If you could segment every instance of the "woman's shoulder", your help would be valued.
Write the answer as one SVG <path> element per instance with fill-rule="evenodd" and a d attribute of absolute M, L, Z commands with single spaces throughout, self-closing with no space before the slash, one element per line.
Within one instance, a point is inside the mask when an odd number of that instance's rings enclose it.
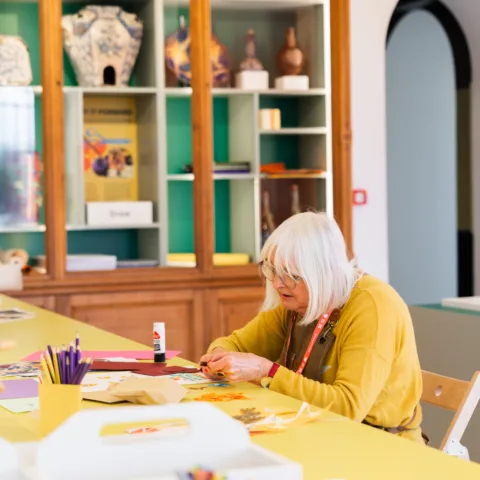
<path fill-rule="evenodd" d="M 385 297 L 392 297 L 392 299 L 403 301 L 397 291 L 388 283 L 376 277 L 369 274 L 363 274 L 356 283 L 352 291 L 351 297 L 358 295 L 370 295 L 373 299 Z"/>
<path fill-rule="evenodd" d="M 359 307 L 363 310 L 370 310 L 374 311 L 378 314 L 384 314 L 388 312 L 390 317 L 395 314 L 402 316 L 406 315 L 408 318 L 409 314 L 407 305 L 395 289 L 388 283 L 374 276 L 365 273 L 356 283 L 353 289 L 349 299 L 345 306 L 349 311 L 352 307 L 356 311 Z"/>

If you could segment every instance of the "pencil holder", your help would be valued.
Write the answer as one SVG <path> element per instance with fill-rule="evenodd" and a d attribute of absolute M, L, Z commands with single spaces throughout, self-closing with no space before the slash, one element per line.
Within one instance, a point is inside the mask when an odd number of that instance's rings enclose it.
<path fill-rule="evenodd" d="M 40 430 L 42 438 L 50 433 L 71 416 L 81 409 L 82 394 L 80 385 L 56 384 L 39 384 L 39 391 L 40 421 Z"/>

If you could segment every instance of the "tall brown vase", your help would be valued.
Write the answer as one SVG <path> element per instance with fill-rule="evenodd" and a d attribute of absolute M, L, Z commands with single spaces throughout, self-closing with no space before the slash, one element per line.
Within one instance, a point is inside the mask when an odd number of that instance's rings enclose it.
<path fill-rule="evenodd" d="M 282 48 L 278 51 L 276 59 L 278 69 L 281 75 L 298 75 L 302 74 L 306 60 L 305 54 L 301 48 L 297 44 L 295 30 L 292 26 L 287 30 L 285 43 Z"/>

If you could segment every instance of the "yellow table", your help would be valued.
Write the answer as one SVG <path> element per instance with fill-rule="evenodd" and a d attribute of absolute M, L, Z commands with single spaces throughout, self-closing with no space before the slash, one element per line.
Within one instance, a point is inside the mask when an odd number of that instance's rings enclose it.
<path fill-rule="evenodd" d="M 291 427 L 285 432 L 251 437 L 254 442 L 302 464 L 305 480 L 417 480 L 480 479 L 480 465 L 451 457 L 438 451 L 329 413 L 325 413 L 323 421 Z M 95 350 L 150 349 L 145 346 L 84 324 L 0 295 L 0 308 L 17 307 L 36 313 L 33 319 L 0 324 L 0 340 L 12 339 L 18 343 L 17 347 L 9 351 L 0 352 L 0 364 L 17 361 L 31 353 L 45 348 L 47 344 L 59 344 L 70 342 L 79 331 L 83 350 Z M 238 413 L 240 408 L 251 406 L 297 410 L 301 403 L 293 399 L 250 384 L 236 385 L 236 391 L 244 393 L 251 400 L 247 401 L 239 400 L 215 405 L 229 413 Z M 13 442 L 33 441 L 38 439 L 38 422 L 33 414 L 12 414 L 0 407 L 0 435 Z M 99 408 L 100 404 L 84 402 L 86 408 Z M 190 392 L 189 397 L 201 395 L 205 390 Z"/>

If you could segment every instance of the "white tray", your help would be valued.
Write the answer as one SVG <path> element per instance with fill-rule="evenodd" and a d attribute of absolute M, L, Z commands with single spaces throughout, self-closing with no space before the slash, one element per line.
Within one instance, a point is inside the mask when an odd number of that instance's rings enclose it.
<path fill-rule="evenodd" d="M 103 480 L 113 478 L 117 480 L 178 480 L 176 473 L 194 468 L 199 465 L 210 468 L 226 476 L 227 480 L 299 480 L 303 479 L 302 466 L 253 444 L 245 427 L 225 413 L 209 404 L 196 402 L 191 404 L 176 404 L 161 406 L 132 406 L 107 409 L 84 410 L 71 417 L 55 431 L 39 443 L 19 444 L 16 449 L 19 466 L 17 476 L 5 477 L 0 474 L 0 479 L 11 480 Z M 107 425 L 122 423 L 143 422 L 180 418 L 188 421 L 189 428 L 185 431 L 169 434 L 119 435 L 107 437 L 100 437 L 100 430 Z M 10 455 L 15 469 L 15 456 Z"/>

